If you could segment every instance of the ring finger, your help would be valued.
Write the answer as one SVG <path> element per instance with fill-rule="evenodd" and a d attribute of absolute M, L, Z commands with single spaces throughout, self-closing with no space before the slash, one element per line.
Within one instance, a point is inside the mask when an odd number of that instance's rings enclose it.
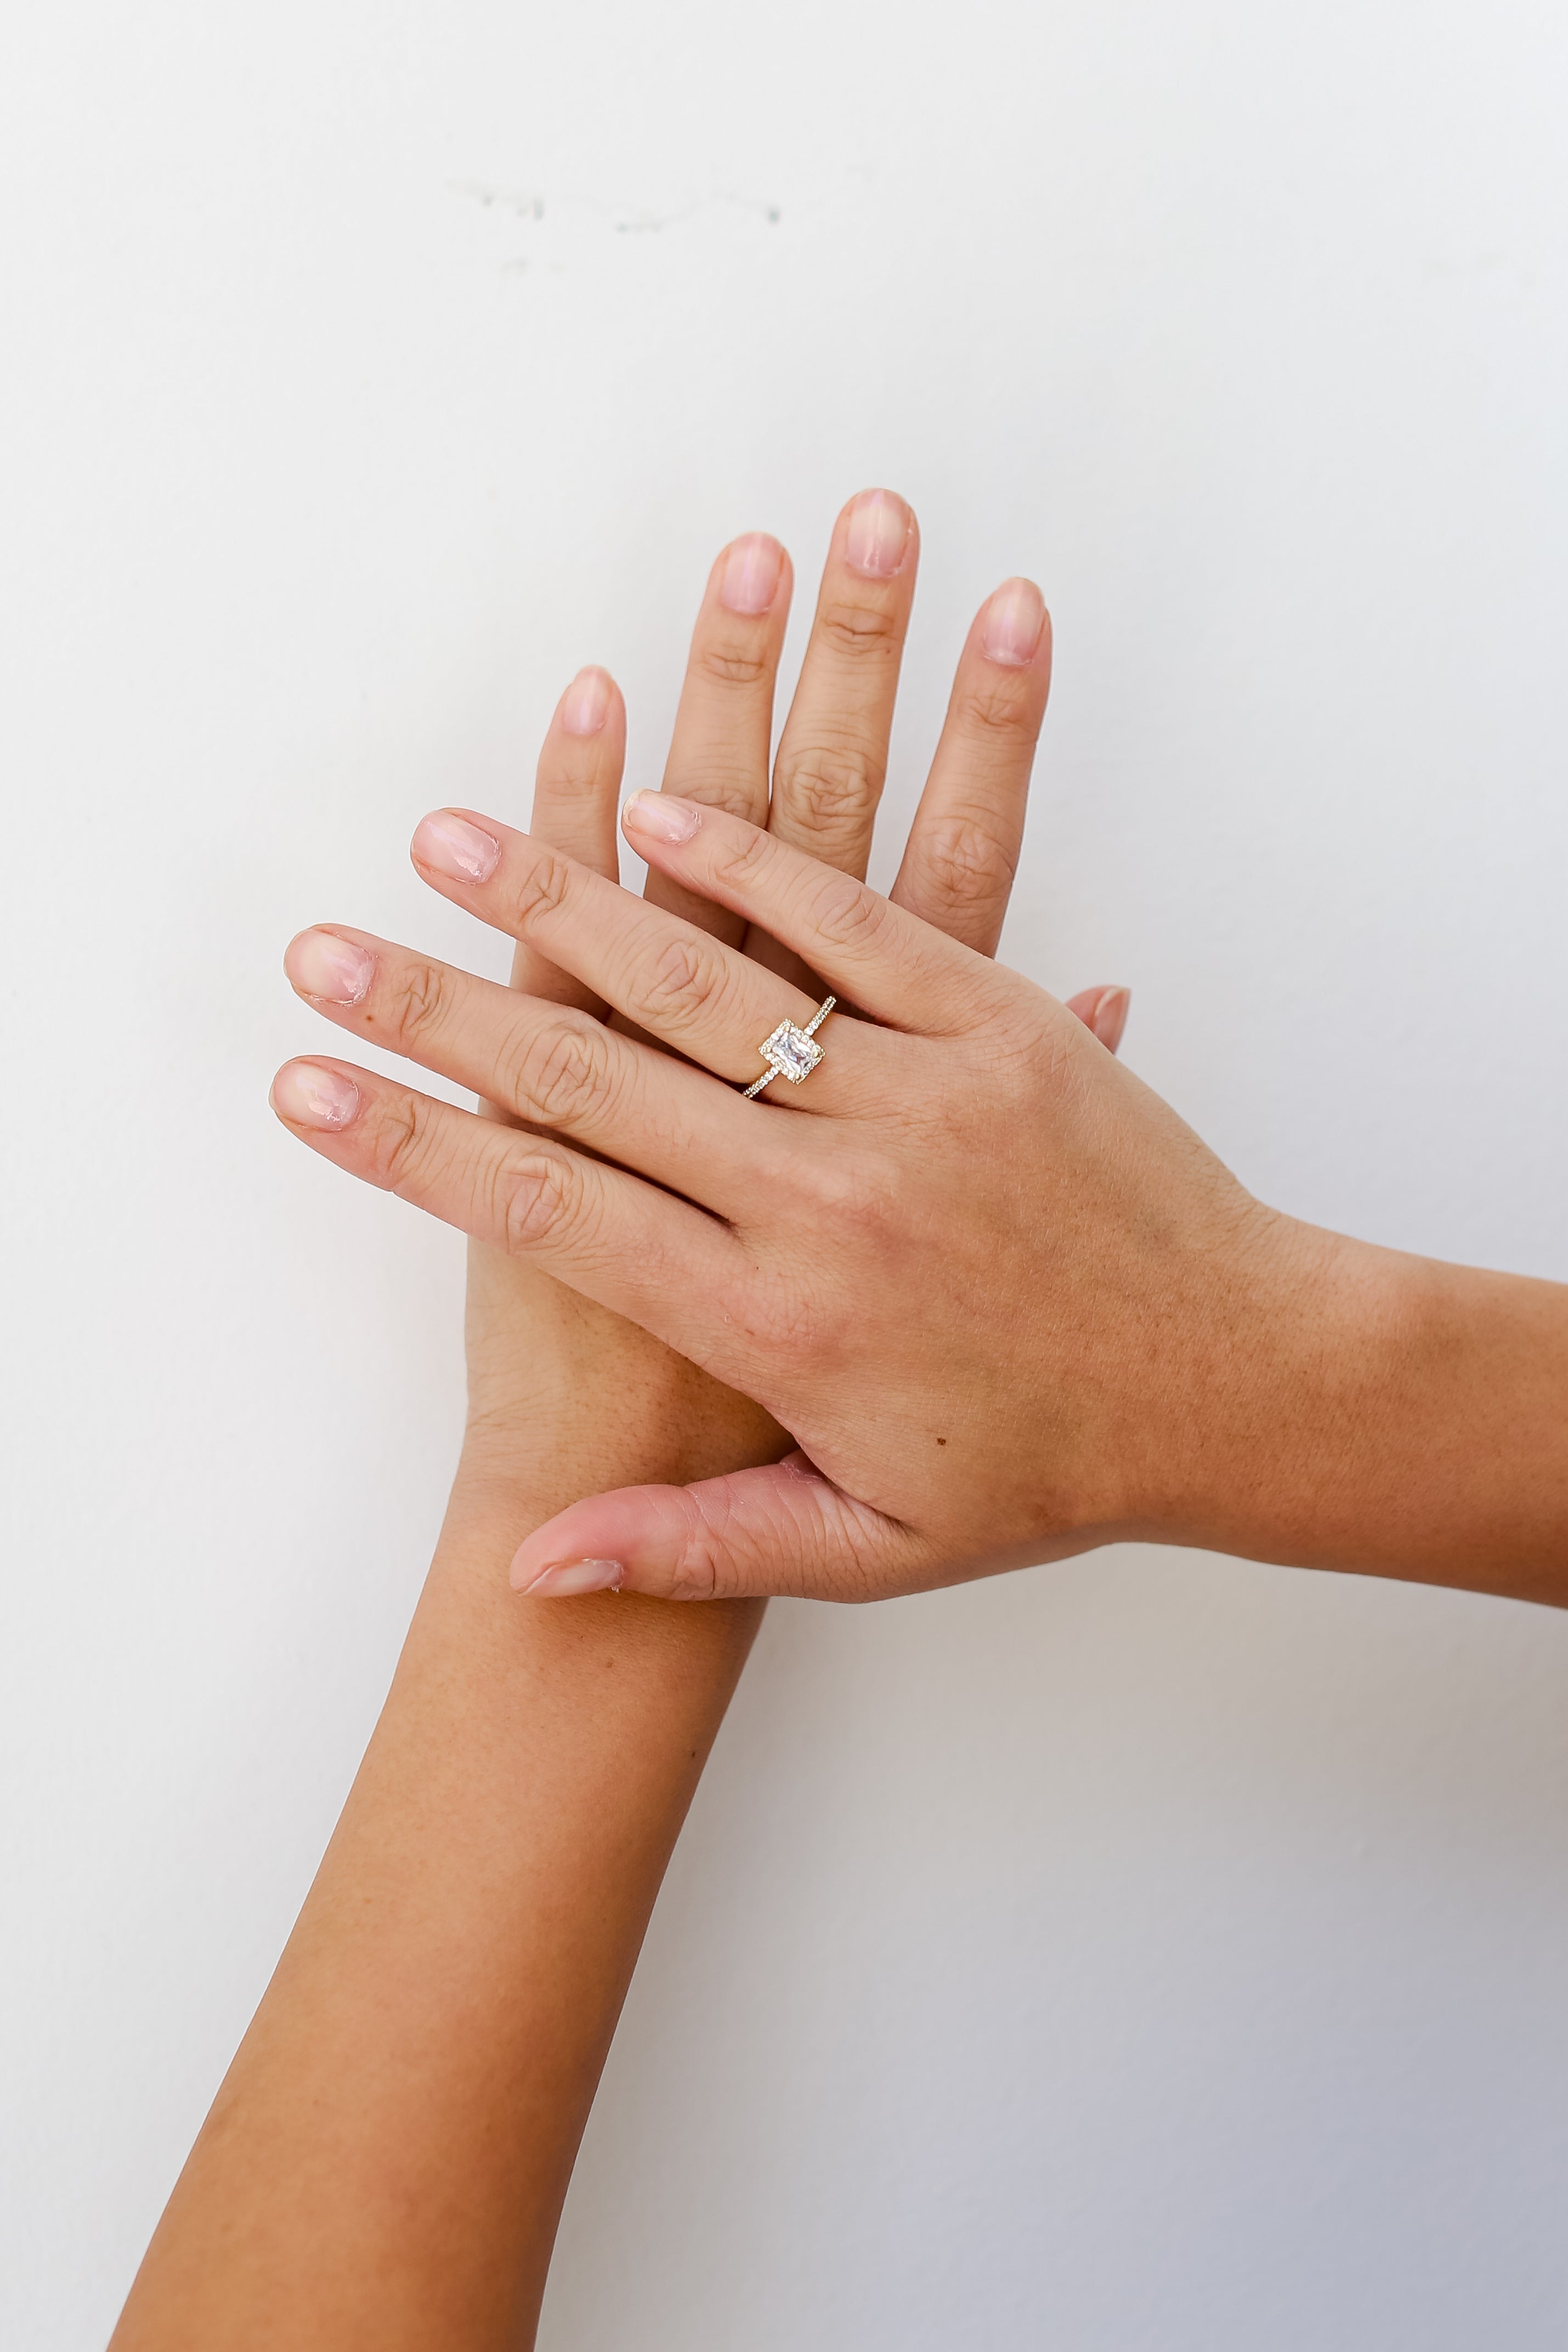
<path fill-rule="evenodd" d="M 444 810 L 423 821 L 411 851 L 416 866 L 434 887 L 572 972 L 637 1027 L 732 1082 L 749 1083 L 762 1074 L 761 1042 L 784 1020 L 804 1028 L 819 1007 L 803 991 L 731 948 L 520 834 L 494 823 Z M 890 1038 L 862 1022 L 835 1023 L 826 1064 L 800 1093 L 781 1079 L 770 1090 L 813 1112 L 841 1113 L 851 1102 L 866 1108 L 890 1087 L 902 1096 L 908 1076 L 889 1063 Z M 650 793 L 643 797 L 658 808 L 682 809 L 684 803 Z"/>

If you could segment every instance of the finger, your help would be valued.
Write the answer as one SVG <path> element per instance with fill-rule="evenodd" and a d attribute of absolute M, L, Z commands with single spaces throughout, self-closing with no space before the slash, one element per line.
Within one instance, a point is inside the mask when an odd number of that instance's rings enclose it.
<path fill-rule="evenodd" d="M 1043 600 L 1031 583 L 1015 579 L 997 590 L 975 618 L 960 660 L 942 735 L 892 894 L 894 901 L 987 956 L 996 952 L 1021 846 L 1030 780 L 1051 677 L 1051 628 Z"/>
<path fill-rule="evenodd" d="M 507 1117 L 559 1132 L 702 1202 L 727 1217 L 754 1207 L 759 1187 L 788 1180 L 788 1129 L 747 1117 L 737 1096 L 689 1065 L 612 1032 L 592 1013 L 527 996 L 363 932 L 316 928 L 298 935 L 285 954 L 285 969 L 292 985 L 319 1012 L 360 1039 L 406 1057 L 471 1089 Z"/>
<path fill-rule="evenodd" d="M 559 699 L 539 754 L 530 827 L 530 834 L 612 880 L 619 873 L 617 813 L 625 752 L 625 710 L 622 693 L 607 671 L 594 666 L 581 670 Z M 520 941 L 514 955 L 510 984 L 528 994 L 597 1013 L 604 1008 L 581 983 Z"/>
<path fill-rule="evenodd" d="M 720 1379 L 741 1370 L 734 1331 L 744 1331 L 754 1272 L 739 1243 L 717 1219 L 622 1171 L 348 1065 L 312 1058 L 287 1063 L 275 1078 L 271 1100 L 282 1123 L 322 1157 L 510 1255 L 527 1260 L 645 1328 Z"/>
<path fill-rule="evenodd" d="M 644 856 L 696 889 L 730 907 L 800 956 L 839 996 L 890 1027 L 935 1034 L 968 1029 L 978 1018 L 992 979 L 980 959 L 850 877 L 839 874 L 736 818 L 664 794 L 634 793 L 622 811 L 623 829 Z"/>
<path fill-rule="evenodd" d="M 783 1461 L 687 1486 L 627 1488 L 579 1502 L 528 1537 L 515 1556 L 509 1577 L 515 1589 L 542 1600 L 612 1589 L 678 1601 L 767 1594 L 867 1600 L 917 1589 L 930 1579 L 925 1544 L 910 1530 L 831 1486 L 798 1452 Z"/>
<path fill-rule="evenodd" d="M 853 499 L 836 520 L 799 683 L 775 759 L 768 828 L 777 838 L 863 879 L 887 767 L 889 740 L 918 562 L 918 534 L 913 512 L 896 493 L 873 488 Z"/>
<path fill-rule="evenodd" d="M 729 544 L 714 565 L 695 625 L 664 774 L 664 788 L 694 800 L 725 808 L 759 825 L 767 821 L 774 688 L 792 592 L 792 570 L 785 549 L 768 534 L 751 533 Z M 738 947 L 745 925 L 730 912 L 688 892 L 674 877 L 659 873 L 649 876 L 645 892 L 651 902 Z"/>
<path fill-rule="evenodd" d="M 800 991 L 720 941 L 505 826 L 449 810 L 423 821 L 411 851 L 417 868 L 433 886 L 496 927 L 509 931 L 573 973 L 642 1031 L 675 1047 L 721 1077 L 748 1083 L 761 1074 L 760 1043 L 784 1019 L 804 1027 L 818 1007 Z M 843 1022 L 834 1027 L 830 1058 L 799 1107 L 831 1115 L 858 1096 L 875 1102 L 905 1080 L 885 1066 L 887 1040 L 863 1023 Z M 694 803 L 647 792 L 639 797 L 663 810 L 697 814 Z M 709 810 L 709 820 L 754 840 L 768 837 L 719 811 Z"/>
<path fill-rule="evenodd" d="M 1124 1034 L 1130 1004 L 1130 990 L 1125 987 L 1103 986 L 1084 991 L 1068 1000 L 1066 1009 L 1074 1013 L 1112 1054 L 1116 1054 Z"/>

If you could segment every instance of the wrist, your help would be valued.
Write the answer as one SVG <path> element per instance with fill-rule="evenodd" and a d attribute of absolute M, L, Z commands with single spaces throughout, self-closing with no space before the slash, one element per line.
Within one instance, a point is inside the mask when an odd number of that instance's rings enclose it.
<path fill-rule="evenodd" d="M 779 1458 L 790 1442 L 761 1407 L 725 1387 L 649 1334 L 528 1265 L 475 1247 L 472 1256 L 467 1314 L 468 1409 L 453 1497 L 453 1514 L 506 1517 L 524 1532 L 584 1496 L 643 1483 L 684 1483 Z"/>
<path fill-rule="evenodd" d="M 1207 1411 L 1181 1490 L 1174 1496 L 1162 1538 L 1284 1564 L 1447 1583 L 1562 1603 L 1568 1563 L 1568 1291 L 1561 1286 L 1435 1261 L 1359 1242 L 1272 1214 L 1253 1281 L 1213 1358 Z"/>
<path fill-rule="evenodd" d="M 1218 1283 L 1211 1260 L 1198 1269 L 1195 1295 L 1184 1317 L 1193 1335 L 1176 1358 L 1155 1454 L 1146 1465 L 1155 1501 L 1138 1517 L 1158 1540 L 1298 1565 L 1347 1566 L 1375 1517 L 1384 1452 L 1381 1436 L 1392 1399 L 1408 1386 L 1430 1311 L 1421 1277 L 1425 1264 L 1260 1208 L 1248 1221 Z"/>

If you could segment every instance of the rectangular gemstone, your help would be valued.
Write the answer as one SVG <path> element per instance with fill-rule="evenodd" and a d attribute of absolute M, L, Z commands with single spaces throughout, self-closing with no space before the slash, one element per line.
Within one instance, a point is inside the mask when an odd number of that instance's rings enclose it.
<path fill-rule="evenodd" d="M 781 1076 L 793 1083 L 800 1083 L 822 1058 L 821 1049 L 794 1024 L 787 1020 L 767 1040 L 762 1049 L 763 1055 Z"/>

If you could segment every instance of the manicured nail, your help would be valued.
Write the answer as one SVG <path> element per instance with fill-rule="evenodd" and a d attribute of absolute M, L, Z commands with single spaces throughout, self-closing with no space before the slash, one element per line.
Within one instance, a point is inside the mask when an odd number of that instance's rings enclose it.
<path fill-rule="evenodd" d="M 894 493 L 878 488 L 859 494 L 851 507 L 845 549 L 846 560 L 852 567 L 873 578 L 889 578 L 902 569 L 911 540 L 911 512 L 904 501 Z"/>
<path fill-rule="evenodd" d="M 622 821 L 628 831 L 640 832 L 652 838 L 673 844 L 691 841 L 701 824 L 701 810 L 685 800 L 645 789 L 632 795 L 624 805 Z"/>
<path fill-rule="evenodd" d="M 483 883 L 494 871 L 500 856 L 499 842 L 478 827 L 450 813 L 441 812 L 423 820 L 413 837 L 413 851 L 416 860 L 454 879 L 470 883 Z"/>
<path fill-rule="evenodd" d="M 339 1130 L 350 1124 L 360 1106 L 360 1094 L 357 1086 L 344 1075 L 308 1062 L 298 1061 L 286 1065 L 274 1080 L 270 1099 L 278 1115 L 296 1125 L 319 1129 Z"/>
<path fill-rule="evenodd" d="M 622 1563 L 612 1559 L 588 1559 L 549 1566 L 521 1590 L 530 1597 L 571 1597 L 620 1588 L 625 1572 Z"/>
<path fill-rule="evenodd" d="M 307 929 L 292 940 L 284 958 L 285 971 L 292 985 L 303 994 L 329 1003 L 352 1004 L 361 1002 L 369 990 L 374 969 L 372 957 L 360 947 L 318 929 Z"/>
<path fill-rule="evenodd" d="M 768 611 L 777 596 L 784 552 L 779 542 L 768 534 L 753 532 L 735 541 L 727 552 L 719 588 L 720 603 L 729 611 L 754 617 Z"/>
<path fill-rule="evenodd" d="M 583 667 L 566 692 L 561 707 L 561 723 L 566 733 L 585 738 L 600 731 L 604 725 L 610 707 L 611 683 L 608 674 L 601 667 Z"/>
<path fill-rule="evenodd" d="M 984 651 L 990 659 L 1007 667 L 1024 667 L 1035 656 L 1045 622 L 1045 606 L 1040 591 L 1031 582 L 1019 578 L 1006 583 L 994 593 L 988 605 L 983 637 Z"/>
<path fill-rule="evenodd" d="M 1099 1000 L 1091 1026 L 1097 1039 L 1111 1052 L 1115 1052 L 1124 1033 L 1130 1005 L 1130 990 L 1124 986 L 1108 990 Z"/>

